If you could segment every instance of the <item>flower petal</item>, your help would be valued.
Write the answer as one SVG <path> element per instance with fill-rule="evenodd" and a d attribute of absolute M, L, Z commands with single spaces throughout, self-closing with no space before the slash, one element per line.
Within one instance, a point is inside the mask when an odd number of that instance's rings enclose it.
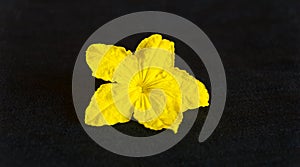
<path fill-rule="evenodd" d="M 168 96 L 167 100 L 171 104 L 166 104 L 166 106 L 163 110 L 163 111 L 159 113 L 158 110 L 152 109 L 154 110 L 150 110 L 143 112 L 137 111 L 135 110 L 133 115 L 135 119 L 137 119 L 139 123 L 144 125 L 147 128 L 154 130 L 160 130 L 164 128 L 167 129 L 171 129 L 176 134 L 183 117 L 182 112 L 180 112 L 180 107 L 178 104 L 176 107 L 176 103 L 174 99 L 169 97 Z M 152 118 L 153 116 L 157 118 L 153 119 L 152 119 L 148 121 L 141 121 L 141 119 Z M 153 106 L 157 105 L 155 103 L 151 102 L 152 106 Z M 175 105 L 171 107 L 172 103 L 175 103 Z M 151 114 L 151 113 L 155 113 L 156 115 Z M 159 101 L 159 99 L 156 100 Z"/>
<path fill-rule="evenodd" d="M 93 44 L 88 47 L 88 48 L 86 52 L 86 59 L 87 63 L 92 71 L 92 75 L 97 78 L 99 78 L 108 81 L 112 81 L 112 76 L 115 70 L 115 69 L 119 64 L 127 55 L 132 55 L 131 51 L 126 51 L 126 49 L 125 48 L 111 45 L 99 44 Z"/>
<path fill-rule="evenodd" d="M 89 125 L 95 126 L 112 125 L 116 124 L 117 123 L 122 123 L 127 122 L 130 120 L 132 113 L 128 110 L 123 110 L 121 113 L 115 105 L 115 101 L 121 101 L 125 97 L 119 96 L 120 97 L 113 96 L 112 92 L 113 86 L 117 86 L 117 84 L 103 84 L 97 90 L 93 96 L 89 105 L 86 110 L 85 117 L 85 123 Z"/>
<path fill-rule="evenodd" d="M 178 130 L 179 126 L 182 121 L 183 116 L 182 112 L 170 112 L 173 114 L 169 114 L 170 111 L 168 110 L 164 110 L 162 114 L 156 119 L 151 121 L 144 122 L 140 122 L 139 120 L 139 123 L 144 125 L 147 128 L 154 130 L 159 130 L 163 129 L 163 128 L 172 130 L 175 134 L 179 131 Z"/>
<path fill-rule="evenodd" d="M 180 86 L 180 87 L 182 94 L 182 112 L 187 110 L 188 109 L 194 109 L 200 107 L 204 107 L 209 105 L 208 100 L 209 102 L 209 95 L 207 90 L 204 84 L 190 75 L 184 70 L 180 70 L 179 68 L 174 68 L 169 71 L 173 74 L 177 81 Z"/>
<path fill-rule="evenodd" d="M 161 49 L 167 52 L 163 54 L 167 54 L 171 60 L 169 61 L 168 62 L 170 66 L 174 67 L 175 53 L 175 51 L 174 42 L 170 41 L 166 39 L 162 39 L 162 36 L 158 34 L 154 34 L 149 37 L 144 39 L 143 39 L 137 47 L 135 53 L 136 53 L 144 49 L 151 49 L 149 48 L 156 49 Z M 161 51 L 160 55 L 162 53 Z"/>
<path fill-rule="evenodd" d="M 129 83 L 131 79 L 134 75 L 134 74 L 138 72 L 139 68 L 139 64 L 138 59 L 137 57 L 133 55 L 128 55 L 130 56 L 125 57 L 123 61 L 119 64 L 117 68 L 116 68 L 112 78 L 112 80 L 116 81 L 117 83 L 128 84 L 130 84 Z"/>
<path fill-rule="evenodd" d="M 175 49 L 174 46 L 174 42 L 164 39 L 161 38 L 163 37 L 159 34 L 154 34 L 149 37 L 144 39 L 141 41 L 136 49 L 136 51 L 138 51 L 145 48 L 159 48 L 164 49 L 173 53 L 174 53 Z"/>
<path fill-rule="evenodd" d="M 169 129 L 174 130 L 172 131 L 176 134 L 178 131 L 179 125 L 181 124 L 183 117 L 183 113 L 181 112 L 179 112 L 177 117 L 175 121 L 173 123 L 169 128 Z"/>
<path fill-rule="evenodd" d="M 125 84 L 130 82 L 132 78 L 137 72 L 142 71 L 144 70 L 143 77 L 145 79 L 150 78 L 146 75 L 148 75 L 147 69 L 156 68 L 164 69 L 173 68 L 172 63 L 173 59 L 170 57 L 170 53 L 166 51 L 161 49 L 156 49 L 150 48 L 148 49 L 144 49 L 140 51 L 134 55 L 131 55 L 124 58 L 124 59 L 119 65 L 116 69 L 113 75 L 112 80 L 113 80 L 119 83 Z"/>

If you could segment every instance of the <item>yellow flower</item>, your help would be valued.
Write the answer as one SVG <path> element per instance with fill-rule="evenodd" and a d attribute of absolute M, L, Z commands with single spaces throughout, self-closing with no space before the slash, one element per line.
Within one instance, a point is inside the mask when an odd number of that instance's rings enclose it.
<path fill-rule="evenodd" d="M 138 45 L 134 54 L 125 48 L 111 45 L 99 44 L 93 44 L 89 46 L 86 52 L 86 60 L 92 72 L 93 76 L 113 83 L 102 84 L 97 90 L 93 96 L 85 114 L 85 123 L 92 126 L 115 125 L 113 124 L 128 122 L 132 117 L 145 126 L 153 130 L 170 129 L 176 133 L 183 117 L 183 112 L 189 109 L 208 106 L 209 96 L 208 92 L 203 83 L 191 76 L 185 71 L 174 67 L 175 55 L 173 42 L 162 38 L 160 34 L 155 34 L 143 40 Z"/>

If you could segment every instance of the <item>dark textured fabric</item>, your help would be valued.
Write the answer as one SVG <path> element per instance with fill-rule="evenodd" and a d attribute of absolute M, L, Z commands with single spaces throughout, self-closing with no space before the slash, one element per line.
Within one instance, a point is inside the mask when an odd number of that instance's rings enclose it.
<path fill-rule="evenodd" d="M 299 138 L 300 56 L 300 2 L 296 0 L 271 0 L 261 1 L 239 0 L 227 1 L 223 0 L 175 1 L 156 0 L 152 1 L 140 0 L 118 1 L 113 0 L 105 1 L 101 0 L 76 2 L 72 1 L 2 0 L 0 4 L 0 111 L 0 166 L 136 166 L 158 166 L 162 165 L 179 166 L 225 166 L 251 166 L 260 165 L 275 166 L 300 166 L 300 146 Z M 79 51 L 86 39 L 100 26 L 113 19 L 122 15 L 143 10 L 156 10 L 170 12 L 184 17 L 195 23 L 208 35 L 220 54 L 226 71 L 228 86 L 227 103 L 219 125 L 213 134 L 206 142 L 199 144 L 197 139 L 207 113 L 207 108 L 201 109 L 193 129 L 179 144 L 164 153 L 150 157 L 140 158 L 130 158 L 117 155 L 103 149 L 90 139 L 81 127 L 74 110 L 71 91 L 73 67 Z M 130 122 L 127 127 L 123 125 L 116 126 L 117 129 L 125 129 L 126 133 L 133 133 L 128 128 L 139 131 L 138 125 Z"/>

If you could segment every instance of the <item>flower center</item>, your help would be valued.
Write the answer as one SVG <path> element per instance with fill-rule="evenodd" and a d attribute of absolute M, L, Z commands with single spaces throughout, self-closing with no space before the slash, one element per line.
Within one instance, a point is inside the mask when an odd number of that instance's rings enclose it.
<path fill-rule="evenodd" d="M 144 84 L 139 84 L 138 83 L 137 88 L 140 93 L 148 93 L 149 89 L 148 91 L 147 85 L 146 87 Z"/>
<path fill-rule="evenodd" d="M 139 71 L 131 78 L 128 87 L 129 85 L 129 90 L 130 94 L 129 95 L 130 101 L 134 108 L 140 111 L 162 111 L 165 106 L 166 102 L 165 93 L 164 95 L 164 90 L 168 90 L 172 87 L 176 86 L 177 83 L 175 79 L 169 73 L 164 70 L 160 68 L 154 67 L 150 67 Z M 179 95 L 178 98 L 182 98 Z"/>

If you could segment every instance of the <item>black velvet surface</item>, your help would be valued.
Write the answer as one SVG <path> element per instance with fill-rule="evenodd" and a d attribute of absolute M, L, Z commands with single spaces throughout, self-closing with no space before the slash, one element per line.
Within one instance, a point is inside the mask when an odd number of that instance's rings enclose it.
<path fill-rule="evenodd" d="M 162 166 L 299 166 L 300 162 L 299 122 L 300 76 L 300 2 L 296 0 L 267 0 L 263 1 L 233 0 L 229 1 L 221 0 L 175 1 L 156 0 L 100 1 L 74 1 L 0 0 L 0 114 L 0 166 Z M 208 35 L 220 54 L 226 73 L 228 88 L 227 100 L 225 110 L 218 127 L 206 142 L 199 144 L 197 139 L 207 113 L 208 108 L 200 109 L 195 125 L 186 137 L 174 147 L 165 152 L 154 156 L 141 158 L 131 158 L 117 155 L 103 149 L 90 139 L 81 127 L 73 106 L 71 89 L 73 68 L 79 51 L 84 42 L 94 31 L 107 22 L 122 15 L 143 10 L 155 10 L 169 12 L 185 17 L 196 24 Z M 117 125 L 116 128 L 127 133 L 137 130 L 139 134 L 152 134 L 141 130 L 132 122 L 129 126 Z M 196 76 L 203 77 L 204 82 L 209 85 L 206 73 L 196 69 Z M 191 66 L 196 66 L 202 62 L 197 61 Z M 189 53 L 188 49 L 182 53 Z"/>

